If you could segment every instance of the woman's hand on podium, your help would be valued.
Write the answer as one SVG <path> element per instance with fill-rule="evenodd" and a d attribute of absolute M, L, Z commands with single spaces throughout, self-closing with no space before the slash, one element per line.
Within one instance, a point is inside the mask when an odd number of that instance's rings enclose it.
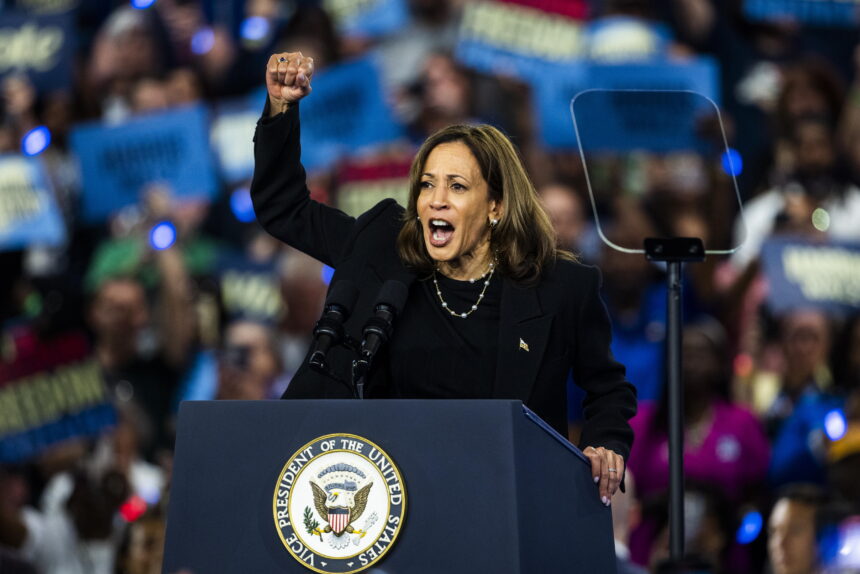
<path fill-rule="evenodd" d="M 266 84 L 271 107 L 271 116 L 287 110 L 290 104 L 297 102 L 309 94 L 312 90 L 311 79 L 314 72 L 314 63 L 312 57 L 304 57 L 301 52 L 285 52 L 271 55 L 267 65 Z"/>
<path fill-rule="evenodd" d="M 625 465 L 624 459 L 612 450 L 600 447 L 587 446 L 582 453 L 590 460 L 594 482 L 599 484 L 599 495 L 602 501 L 606 506 L 610 505 L 612 496 L 617 490 L 624 475 Z"/>

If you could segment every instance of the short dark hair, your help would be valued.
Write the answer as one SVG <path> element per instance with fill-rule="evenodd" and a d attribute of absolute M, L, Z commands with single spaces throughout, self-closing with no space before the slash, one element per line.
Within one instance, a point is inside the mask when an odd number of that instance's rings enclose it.
<path fill-rule="evenodd" d="M 786 500 L 808 505 L 817 508 L 823 507 L 827 502 L 827 496 L 825 491 L 817 485 L 809 483 L 793 483 L 787 485 L 778 491 L 774 504 L 782 500 Z"/>

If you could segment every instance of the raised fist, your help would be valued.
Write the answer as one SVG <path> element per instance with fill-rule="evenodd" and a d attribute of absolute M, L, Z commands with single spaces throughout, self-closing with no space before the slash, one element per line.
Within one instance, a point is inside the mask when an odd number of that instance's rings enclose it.
<path fill-rule="evenodd" d="M 303 56 L 301 52 L 286 53 L 274 53 L 269 59 L 267 66 L 266 79 L 266 84 L 271 105 L 271 113 L 275 114 L 285 111 L 291 103 L 299 101 L 311 92 L 311 80 L 314 70 L 313 58 Z"/>

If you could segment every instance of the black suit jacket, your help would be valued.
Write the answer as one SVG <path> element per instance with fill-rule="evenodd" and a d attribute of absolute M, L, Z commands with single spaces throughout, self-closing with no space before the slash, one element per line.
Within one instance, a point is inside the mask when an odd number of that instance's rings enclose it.
<path fill-rule="evenodd" d="M 610 351 L 611 331 L 605 308 L 599 296 L 600 275 L 596 268 L 561 260 L 545 272 L 538 284 L 527 288 L 505 278 L 500 308 L 499 351 L 494 388 L 491 398 L 520 399 L 566 437 L 567 429 L 566 377 L 572 368 L 575 381 L 586 391 L 581 445 L 604 446 L 628 458 L 633 436 L 628 421 L 636 411 L 635 388 L 626 381 L 624 367 L 615 361 Z M 384 280 L 396 279 L 409 285 L 417 278 L 400 262 L 395 244 L 405 210 L 393 200 L 384 200 L 356 219 L 310 199 L 300 161 L 298 105 L 293 105 L 286 113 L 259 120 L 255 137 L 255 171 L 251 191 L 258 219 L 270 234 L 336 269 L 331 284 L 347 278 L 355 282 L 361 295 L 345 328 L 358 338 Z M 352 396 L 347 386 L 307 368 L 307 360 L 289 386 L 284 398 L 346 398 Z M 368 396 L 388 397 L 384 354 L 379 356 L 370 377 Z M 329 362 L 340 378 L 348 380 L 351 355 L 340 349 L 329 354 Z M 528 346 L 528 350 L 521 348 L 520 340 Z"/>

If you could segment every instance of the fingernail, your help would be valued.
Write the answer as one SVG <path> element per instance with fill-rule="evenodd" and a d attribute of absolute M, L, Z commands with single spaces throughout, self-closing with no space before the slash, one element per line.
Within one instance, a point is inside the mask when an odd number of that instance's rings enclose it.
<path fill-rule="evenodd" d="M 598 483 L 599 481 L 599 476 L 595 476 L 594 479 L 594 483 Z"/>
<path fill-rule="evenodd" d="M 305 74 L 301 73 L 298 74 L 298 79 L 300 82 L 304 82 L 306 79 L 306 78 Z"/>
<path fill-rule="evenodd" d="M 604 495 L 601 499 L 604 504 L 608 506 L 609 502 L 607 497 L 605 496 Z"/>

